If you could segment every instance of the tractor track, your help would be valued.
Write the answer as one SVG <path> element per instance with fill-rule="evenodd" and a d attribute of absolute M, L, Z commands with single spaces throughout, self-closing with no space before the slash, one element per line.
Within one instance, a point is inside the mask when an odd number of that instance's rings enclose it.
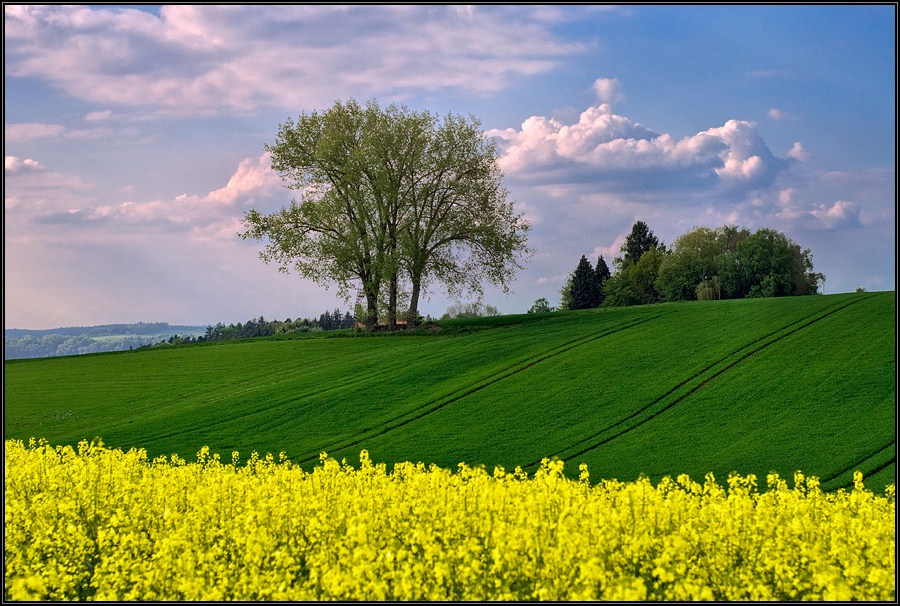
<path fill-rule="evenodd" d="M 359 445 L 363 442 L 380 436 L 405 426 L 510 377 L 514 376 L 542 362 L 549 360 L 576 348 L 628 329 L 660 318 L 664 314 L 657 314 L 650 317 L 631 321 L 585 337 L 580 337 L 541 353 L 517 362 L 471 386 L 456 390 L 436 400 L 429 402 L 379 424 L 379 426 L 364 429 L 359 432 L 367 435 L 354 437 L 349 441 L 337 442 L 322 447 L 298 460 L 301 463 L 317 461 L 321 452 L 339 451 Z"/>
<path fill-rule="evenodd" d="M 562 458 L 563 453 L 569 459 L 583 455 L 641 426 L 667 411 L 718 377 L 750 357 L 785 338 L 853 305 L 869 298 L 865 297 L 823 309 L 812 317 L 805 317 L 771 332 L 743 346 L 709 365 L 702 370 L 681 382 L 659 397 L 625 417 L 585 438 L 550 455 L 549 458 Z M 646 417 L 629 426 L 625 427 L 616 433 L 593 442 L 605 434 L 650 410 L 686 386 L 700 381 L 684 393 L 655 411 L 649 412 Z M 535 460 L 522 468 L 528 470 L 535 468 L 541 463 Z M 565 454 L 570 450 L 584 444 L 588 444 L 579 450 Z M 725 366 L 706 376 L 711 371 L 726 362 Z M 735 355 L 740 357 L 729 362 Z"/>
<path fill-rule="evenodd" d="M 867 462 L 871 461 L 890 448 L 896 449 L 896 437 L 881 447 L 870 453 L 859 458 L 839 471 L 830 475 L 826 478 L 819 478 L 822 485 L 834 482 L 842 476 L 853 471 L 857 470 Z M 867 475 L 872 475 L 877 472 L 896 462 L 896 455 L 884 463 L 878 466 L 874 471 L 870 471 Z M 841 487 L 848 487 L 853 485 L 852 479 L 847 483 Z"/>
<path fill-rule="evenodd" d="M 281 408 L 296 407 L 305 401 L 331 393 L 353 388 L 357 385 L 366 383 L 376 377 L 383 377 L 383 371 L 374 369 L 369 372 L 354 375 L 335 382 L 320 386 L 299 396 L 295 396 L 288 400 L 283 401 L 273 408 L 270 402 L 263 402 L 252 408 L 241 408 L 237 413 L 226 416 L 217 416 L 214 420 L 204 421 L 203 428 L 215 427 L 239 420 L 247 419 L 261 415 L 269 415 L 274 411 Z M 213 396 L 198 402 L 196 406 L 200 408 L 221 400 L 238 397 L 261 389 L 263 385 L 255 385 L 241 389 Z M 170 432 L 148 435 L 148 439 L 155 440 L 164 439 L 183 434 L 185 430 L 174 430 Z M 265 387 L 269 389 L 280 384 L 290 383 L 296 379 L 292 376 L 265 383 Z"/>

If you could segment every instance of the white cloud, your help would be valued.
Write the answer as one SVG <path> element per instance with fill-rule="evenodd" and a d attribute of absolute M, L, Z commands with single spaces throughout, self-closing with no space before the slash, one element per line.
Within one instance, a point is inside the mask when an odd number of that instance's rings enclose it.
<path fill-rule="evenodd" d="M 593 88 L 597 96 L 598 103 L 614 103 L 619 102 L 625 97 L 621 92 L 621 83 L 618 79 L 601 78 L 594 81 Z"/>
<path fill-rule="evenodd" d="M 5 142 L 8 143 L 28 141 L 41 138 L 56 137 L 62 135 L 65 131 L 65 127 L 58 124 L 21 123 L 19 124 L 7 124 L 4 129 L 5 133 Z"/>
<path fill-rule="evenodd" d="M 21 159 L 15 156 L 5 156 L 5 175 L 10 176 L 25 173 L 45 172 L 46 168 L 36 161 L 32 159 Z"/>
<path fill-rule="evenodd" d="M 658 189 L 681 187 L 710 191 L 716 188 L 749 190 L 770 185 L 778 175 L 787 169 L 787 162 L 774 156 L 759 135 L 755 123 L 730 119 L 725 125 L 677 140 L 668 134 L 657 134 L 629 118 L 614 114 L 608 103 L 585 110 L 575 124 L 568 125 L 552 118 L 533 116 L 524 122 L 520 129 L 490 130 L 487 134 L 502 140 L 501 168 L 510 176 L 532 182 L 556 183 L 591 181 L 599 191 L 610 191 L 623 188 Z"/>
<path fill-rule="evenodd" d="M 613 269 L 613 259 L 620 255 L 621 248 L 624 244 L 629 232 L 627 233 L 623 232 L 618 234 L 613 242 L 607 246 L 598 246 L 593 249 L 591 259 L 595 259 L 602 256 L 610 269 Z"/>
<path fill-rule="evenodd" d="M 75 128 L 70 128 L 57 124 L 10 124 L 5 126 L 5 139 L 7 143 L 23 143 L 43 138 L 70 139 L 98 139 L 115 134 L 133 137 L 140 133 L 135 127 L 128 127 L 115 130 L 105 127 L 94 127 L 81 129 Z M 92 117 L 92 113 L 85 116 L 85 121 L 92 123 L 107 119 Z M 107 112 L 98 112 L 103 115 Z"/>
<path fill-rule="evenodd" d="M 39 77 L 75 97 L 89 102 L 153 108 L 162 113 L 211 115 L 222 111 L 253 111 L 262 107 L 308 107 L 330 102 L 349 93 L 371 95 L 415 88 L 427 90 L 461 89 L 483 93 L 499 90 L 514 76 L 547 72 L 564 56 L 584 50 L 583 45 L 559 41 L 526 11 L 501 11 L 490 7 L 420 6 L 233 6 L 163 5 L 158 16 L 144 11 L 77 6 L 6 6 L 7 77 Z"/>
<path fill-rule="evenodd" d="M 832 229 L 838 226 L 851 226 L 859 224 L 860 207 L 856 202 L 838 200 L 830 206 L 823 204 L 818 205 L 815 209 L 811 210 L 810 214 L 821 222 L 822 226 L 826 229 Z"/>
<path fill-rule="evenodd" d="M 805 150 L 800 142 L 795 142 L 792 147 L 787 153 L 788 157 L 792 158 L 798 161 L 803 162 L 808 160 L 810 156 L 808 152 Z"/>
<path fill-rule="evenodd" d="M 26 203 L 28 216 L 23 220 L 48 225 L 91 226 L 142 233 L 188 232 L 198 239 L 231 239 L 235 237 L 244 211 L 255 205 L 281 204 L 285 203 L 280 177 L 271 168 L 270 153 L 265 153 L 259 157 L 243 159 L 226 185 L 204 195 L 182 194 L 171 200 L 127 201 L 110 204 L 92 205 L 92 198 L 68 196 L 66 206 Z M 35 187 L 31 189 L 24 188 L 20 195 L 33 201 L 44 195 Z M 10 165 L 21 165 L 17 158 L 7 157 L 7 172 Z"/>

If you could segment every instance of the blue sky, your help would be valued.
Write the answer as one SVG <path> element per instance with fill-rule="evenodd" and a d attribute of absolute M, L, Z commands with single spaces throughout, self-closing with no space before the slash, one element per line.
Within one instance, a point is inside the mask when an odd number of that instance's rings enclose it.
<path fill-rule="evenodd" d="M 643 220 L 666 244 L 695 226 L 773 227 L 812 251 L 815 270 L 826 274 L 825 293 L 895 289 L 896 229 L 896 6 L 831 6 L 257 6 L 5 6 L 4 266 L 6 327 L 33 328 L 145 321 L 192 324 L 309 317 L 346 304 L 331 290 L 267 266 L 257 256 L 262 244 L 237 238 L 246 210 L 275 211 L 291 199 L 263 151 L 285 119 L 344 100 L 400 102 L 415 110 L 475 115 L 500 145 L 500 163 L 512 201 L 532 221 L 532 257 L 506 295 L 488 287 L 484 300 L 506 313 L 524 312 L 540 296 L 557 305 L 560 288 L 582 254 L 612 260 L 636 220 Z M 439 317 L 453 301 L 436 287 L 420 305 L 421 312 Z"/>

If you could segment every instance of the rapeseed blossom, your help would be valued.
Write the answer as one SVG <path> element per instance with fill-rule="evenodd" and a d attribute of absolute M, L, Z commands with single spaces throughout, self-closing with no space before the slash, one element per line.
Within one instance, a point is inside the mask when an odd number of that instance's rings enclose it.
<path fill-rule="evenodd" d="M 592 482 L 584 465 L 576 481 L 563 475 L 563 462 L 546 460 L 535 474 L 461 465 L 455 470 L 402 462 L 389 470 L 361 452 L 359 469 L 325 456 L 310 473 L 280 457 L 252 455 L 242 466 L 236 452 L 226 464 L 204 447 L 191 464 L 176 456 L 148 460 L 145 451 L 109 449 L 84 441 L 76 448 L 5 441 L 5 600 L 895 600 L 895 504 L 893 484 L 879 496 L 866 489 L 858 473 L 852 491 L 821 492 L 816 478 L 795 474 L 793 486 L 773 473 L 761 492 L 754 476 L 731 476 L 723 486 L 709 473 L 702 484 L 684 475 L 652 485 L 649 480 Z"/>

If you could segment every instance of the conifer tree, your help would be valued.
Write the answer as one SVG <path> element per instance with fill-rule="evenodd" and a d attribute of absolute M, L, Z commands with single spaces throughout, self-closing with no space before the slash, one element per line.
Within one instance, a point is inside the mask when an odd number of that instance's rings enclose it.
<path fill-rule="evenodd" d="M 603 290 L 604 283 L 611 276 L 611 272 L 602 255 L 600 255 L 596 264 L 595 273 L 600 294 L 598 306 L 602 304 L 605 297 Z"/>
<path fill-rule="evenodd" d="M 600 287 L 595 270 L 591 266 L 583 254 L 572 276 L 570 291 L 571 295 L 567 309 L 573 310 L 593 308 L 599 306 L 601 299 Z"/>
<path fill-rule="evenodd" d="M 637 221 L 633 226 L 631 233 L 627 237 L 625 242 L 620 249 L 623 254 L 622 259 L 624 263 L 637 263 L 642 255 L 652 249 L 660 248 L 658 240 L 645 222 L 641 221 Z"/>

